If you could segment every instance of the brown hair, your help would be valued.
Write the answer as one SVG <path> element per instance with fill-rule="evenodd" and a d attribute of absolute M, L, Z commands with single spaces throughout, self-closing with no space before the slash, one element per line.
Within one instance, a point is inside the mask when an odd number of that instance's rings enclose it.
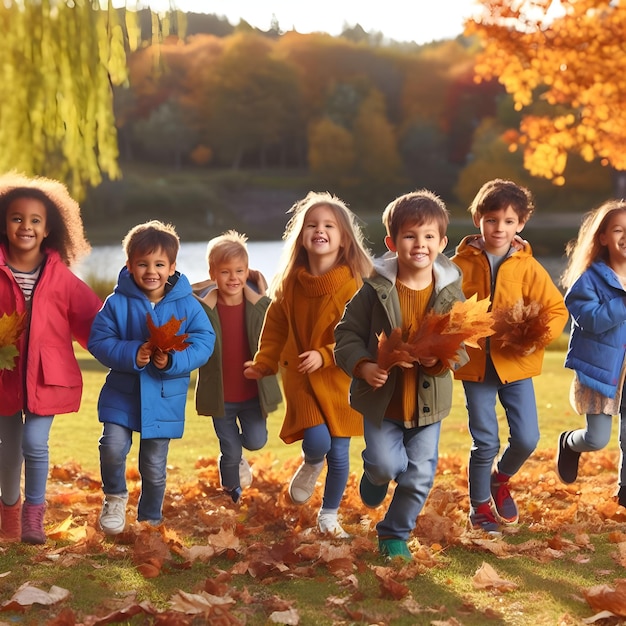
<path fill-rule="evenodd" d="M 418 226 L 428 222 L 434 222 L 438 224 L 441 237 L 445 237 L 449 221 L 449 213 L 443 201 L 434 193 L 426 189 L 422 189 L 400 196 L 387 205 L 382 216 L 382 221 L 390 238 L 395 243 L 399 233 L 406 224 Z"/>
<path fill-rule="evenodd" d="M 530 218 L 535 209 L 533 197 L 528 189 L 508 180 L 494 179 L 487 182 L 480 188 L 468 209 L 472 216 L 480 218 L 487 213 L 504 209 L 511 206 L 518 217 L 520 223 L 525 224 Z"/>
<path fill-rule="evenodd" d="M 173 225 L 169 224 L 165 224 L 157 220 L 152 220 L 147 222 L 134 226 L 123 239 L 122 244 L 128 260 L 131 260 L 139 255 L 149 254 L 158 250 L 162 249 L 166 255 L 170 263 L 175 263 L 180 245 L 180 241 Z"/>

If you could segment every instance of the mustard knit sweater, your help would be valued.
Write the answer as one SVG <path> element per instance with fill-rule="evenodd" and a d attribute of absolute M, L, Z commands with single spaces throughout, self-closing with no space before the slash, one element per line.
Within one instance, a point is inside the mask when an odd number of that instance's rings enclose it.
<path fill-rule="evenodd" d="M 280 436 L 287 444 L 303 439 L 304 429 L 326 423 L 332 437 L 347 437 L 361 435 L 363 431 L 361 415 L 349 406 L 349 391 L 350 379 L 335 363 L 333 354 L 334 346 L 334 329 L 341 318 L 345 306 L 357 290 L 359 284 L 347 266 L 341 265 L 320 276 L 313 276 L 304 268 L 298 268 L 281 293 L 277 294 L 268 308 L 255 363 L 276 373 L 280 365 L 284 389 L 286 412 Z M 300 374 L 297 370 L 300 354 L 309 350 L 318 350 L 322 356 L 323 364 L 321 368 L 309 374 Z"/>

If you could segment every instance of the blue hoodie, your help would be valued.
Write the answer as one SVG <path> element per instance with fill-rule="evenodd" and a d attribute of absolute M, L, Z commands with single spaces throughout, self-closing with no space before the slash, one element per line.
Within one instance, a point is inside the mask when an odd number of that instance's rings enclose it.
<path fill-rule="evenodd" d="M 154 306 L 137 286 L 127 268 L 122 268 L 115 290 L 107 299 L 94 321 L 88 344 L 89 351 L 104 365 L 110 369 L 100 395 L 98 404 L 99 420 L 120 425 L 140 433 L 142 438 L 181 438 L 184 430 L 185 408 L 191 372 L 205 364 L 213 352 L 215 333 L 201 305 L 192 294 L 191 285 L 185 276 L 177 272 L 171 277 L 164 298 Z M 147 318 L 148 313 L 157 327 L 166 323 L 173 317 L 183 322 L 177 334 L 187 334 L 188 347 L 182 351 L 171 352 L 168 366 L 161 371 L 151 363 L 141 368 L 136 365 L 136 357 L 139 347 L 148 339 Z"/>

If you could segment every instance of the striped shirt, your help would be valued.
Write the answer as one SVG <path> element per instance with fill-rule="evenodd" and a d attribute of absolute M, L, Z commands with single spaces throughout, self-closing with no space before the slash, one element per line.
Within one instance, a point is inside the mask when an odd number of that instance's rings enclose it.
<path fill-rule="evenodd" d="M 9 266 L 9 268 L 22 291 L 27 302 L 31 299 L 34 287 L 40 275 L 42 267 L 42 263 L 36 267 L 36 268 L 29 272 L 18 270 Z"/>

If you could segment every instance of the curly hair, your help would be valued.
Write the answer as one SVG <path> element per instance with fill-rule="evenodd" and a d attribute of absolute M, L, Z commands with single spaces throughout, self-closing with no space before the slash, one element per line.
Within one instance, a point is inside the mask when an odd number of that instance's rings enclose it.
<path fill-rule="evenodd" d="M 49 233 L 44 242 L 44 248 L 56 250 L 60 255 L 64 263 L 69 266 L 75 263 L 90 252 L 91 247 L 86 238 L 79 205 L 70 195 L 66 187 L 59 181 L 42 177 L 29 177 L 16 172 L 10 172 L 0 176 L 0 242 L 8 246 L 8 240 L 6 232 L 6 218 L 7 212 L 12 202 L 20 198 L 29 198 L 41 201 L 47 209 L 46 223 Z"/>

